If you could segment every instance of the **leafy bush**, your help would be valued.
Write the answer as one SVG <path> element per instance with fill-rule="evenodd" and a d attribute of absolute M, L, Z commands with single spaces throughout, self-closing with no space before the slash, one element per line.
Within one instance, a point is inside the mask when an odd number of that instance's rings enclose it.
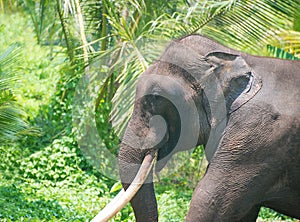
<path fill-rule="evenodd" d="M 68 137 L 64 137 L 59 140 L 54 140 L 52 144 L 40 151 L 36 152 L 22 161 L 20 165 L 20 169 L 22 172 L 25 178 L 30 178 L 42 180 L 61 181 L 70 176 L 78 171 L 78 167 L 80 163 L 80 160 L 76 153 L 76 145 L 72 139 Z"/>
<path fill-rule="evenodd" d="M 296 220 L 289 217 L 285 215 L 279 213 L 273 210 L 268 208 L 262 207 L 259 213 L 259 216 L 258 221 L 288 221 L 286 222 L 296 221 Z"/>
<path fill-rule="evenodd" d="M 58 202 L 54 200 L 49 200 L 41 199 L 33 201 L 25 198 L 23 193 L 14 184 L 9 186 L 0 186 L 0 206 L 2 206 L 0 209 L 0 219 L 8 219 L 13 221 L 20 220 L 27 218 L 31 218 L 36 221 L 42 219 L 49 221 L 55 219 L 59 218 L 63 218 L 65 212 Z"/>
<path fill-rule="evenodd" d="M 160 215 L 159 216 L 159 221 L 166 222 L 181 222 L 187 213 L 191 196 L 191 190 L 177 190 L 171 189 L 157 196 L 158 203 Z"/>
<path fill-rule="evenodd" d="M 85 160 L 79 155 L 76 144 L 72 138 L 68 137 L 64 137 L 61 139 L 55 140 L 52 144 L 34 153 L 30 154 L 29 150 L 23 152 L 19 147 L 1 147 L 1 156 L 8 162 L 0 165 L 0 206 L 5 206 L 0 209 L 0 219 L 4 219 L 15 221 L 20 221 L 30 219 L 34 221 L 84 221 L 93 217 L 104 205 L 110 201 L 110 196 L 108 184 L 112 183 L 105 178 L 93 175 L 92 171 L 88 172 L 83 171 L 80 166 Z M 22 158 L 24 154 L 28 157 Z M 10 172 L 9 176 L 5 174 Z"/>
<path fill-rule="evenodd" d="M 20 159 L 24 156 L 25 156 L 26 151 L 21 149 L 14 146 L 11 146 L 7 145 L 5 146 L 1 146 L 0 149 L 0 159 L 4 160 L 0 162 L 0 182 L 2 178 L 4 180 L 8 179 L 9 180 L 19 175 Z"/>

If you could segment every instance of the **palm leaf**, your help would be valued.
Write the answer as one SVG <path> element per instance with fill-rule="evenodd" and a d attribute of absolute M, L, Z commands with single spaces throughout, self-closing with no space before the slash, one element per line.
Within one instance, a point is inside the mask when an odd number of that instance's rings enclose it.
<path fill-rule="evenodd" d="M 5 142 L 14 140 L 20 138 L 20 136 L 27 134 L 32 134 L 37 133 L 37 131 L 29 127 L 28 123 L 25 120 L 26 115 L 22 108 L 17 104 L 14 96 L 10 86 L 17 78 L 16 76 L 12 76 L 15 70 L 14 66 L 15 62 L 19 59 L 19 55 L 20 49 L 17 45 L 13 45 L 0 55 L 0 142 Z"/>
<path fill-rule="evenodd" d="M 292 54 L 294 54 L 300 56 L 300 32 L 289 30 L 285 30 L 283 31 L 278 33 L 277 42 L 279 47 L 283 47 L 284 50 Z"/>
<path fill-rule="evenodd" d="M 226 45 L 234 48 L 243 51 L 255 54 L 260 54 L 272 38 L 277 35 L 278 30 L 282 30 L 291 29 L 293 26 L 294 16 L 296 13 L 296 9 L 298 2 L 297 0 L 277 1 L 275 2 L 267 0 L 257 0 L 253 1 L 237 1 L 235 5 L 231 10 L 224 14 L 219 16 L 207 25 L 202 28 L 200 32 Z"/>
<path fill-rule="evenodd" d="M 296 60 L 300 60 L 300 58 L 297 57 L 292 54 L 289 53 L 285 51 L 284 50 L 271 45 L 267 45 L 267 49 L 271 56 L 278 58 L 285 59 Z"/>
<path fill-rule="evenodd" d="M 19 44 L 15 43 L 7 48 L 1 55 L 0 53 L 0 79 L 1 77 L 2 81 L 6 81 L 9 78 L 11 78 L 15 71 L 14 65 L 15 63 L 18 59 L 20 55 L 20 48 Z"/>

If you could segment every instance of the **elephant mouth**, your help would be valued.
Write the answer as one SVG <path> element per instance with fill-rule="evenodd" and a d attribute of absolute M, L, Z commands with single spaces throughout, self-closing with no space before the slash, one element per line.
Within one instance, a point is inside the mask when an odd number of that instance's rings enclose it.
<path fill-rule="evenodd" d="M 153 150 L 146 154 L 139 170 L 134 179 L 125 192 L 123 188 L 120 192 L 119 192 L 115 198 L 108 204 L 93 218 L 91 222 L 106 222 L 108 221 L 120 211 L 131 200 L 139 190 L 144 183 L 150 172 L 153 166 L 155 161 L 157 158 L 158 152 L 157 150 Z"/>

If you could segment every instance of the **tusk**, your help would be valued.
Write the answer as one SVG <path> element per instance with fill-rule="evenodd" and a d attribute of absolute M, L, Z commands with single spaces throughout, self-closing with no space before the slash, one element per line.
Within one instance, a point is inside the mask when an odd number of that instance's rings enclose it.
<path fill-rule="evenodd" d="M 91 222 L 106 222 L 114 216 L 131 200 L 141 187 L 146 179 L 151 170 L 157 155 L 157 150 L 146 155 L 138 172 L 132 183 L 130 185 L 126 191 L 123 189 L 119 192 L 117 196 L 103 209 L 93 218 Z"/>

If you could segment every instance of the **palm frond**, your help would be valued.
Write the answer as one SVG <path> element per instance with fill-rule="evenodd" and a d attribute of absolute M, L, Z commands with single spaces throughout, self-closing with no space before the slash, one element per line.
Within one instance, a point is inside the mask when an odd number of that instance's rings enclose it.
<path fill-rule="evenodd" d="M 271 57 L 272 56 L 278 58 L 284 59 L 295 60 L 300 60 L 300 58 L 297 57 L 292 54 L 287 52 L 280 48 L 270 45 L 269 46 L 268 44 L 267 49 Z"/>
<path fill-rule="evenodd" d="M 14 98 L 11 94 L 11 92 L 6 90 L 1 92 L 0 97 L 0 140 L 1 142 L 6 141 L 10 141 L 18 139 L 21 135 L 28 134 L 29 132 L 29 128 L 28 123 L 24 120 L 25 114 L 21 109 L 15 102 Z"/>
<path fill-rule="evenodd" d="M 236 49 L 256 54 L 260 54 L 263 48 L 268 44 L 270 39 L 275 35 L 277 31 L 282 30 L 291 29 L 293 25 L 294 17 L 296 13 L 297 4 L 299 4 L 297 0 L 277 1 L 276 2 L 267 0 L 257 0 L 253 1 L 237 1 L 234 7 L 226 13 L 219 16 L 201 29 L 201 33 L 202 33 L 227 45 Z"/>
<path fill-rule="evenodd" d="M 28 123 L 25 121 L 26 115 L 22 109 L 16 102 L 15 98 L 11 89 L 10 88 L 11 84 L 17 79 L 17 76 L 13 76 L 15 68 L 14 67 L 15 62 L 19 59 L 19 55 L 20 49 L 17 45 L 13 45 L 0 55 L 0 142 L 4 142 L 11 141 L 17 139 L 21 136 L 27 134 L 32 134 L 37 133 L 37 131 L 29 127 Z"/>
<path fill-rule="evenodd" d="M 52 42 L 54 37 L 58 30 L 58 27 L 56 21 L 55 11 L 56 5 L 56 1 L 38 0 L 37 1 L 33 0 L 24 0 L 20 1 L 15 1 L 17 2 L 21 5 L 30 16 L 32 23 L 34 27 L 34 32 L 36 36 L 36 38 L 39 44 L 52 44 L 49 42 Z"/>
<path fill-rule="evenodd" d="M 7 48 L 1 55 L 0 53 L 0 79 L 1 77 L 2 81 L 6 81 L 8 77 L 9 78 L 13 78 L 12 75 L 16 73 L 14 73 L 15 70 L 14 65 L 15 63 L 18 59 L 20 55 L 20 47 L 18 43 L 15 43 Z"/>
<path fill-rule="evenodd" d="M 280 32 L 279 32 L 277 36 L 278 44 L 279 42 L 278 46 L 283 48 L 286 51 L 299 57 L 300 55 L 300 32 L 295 31 L 291 30 L 284 30 Z"/>

